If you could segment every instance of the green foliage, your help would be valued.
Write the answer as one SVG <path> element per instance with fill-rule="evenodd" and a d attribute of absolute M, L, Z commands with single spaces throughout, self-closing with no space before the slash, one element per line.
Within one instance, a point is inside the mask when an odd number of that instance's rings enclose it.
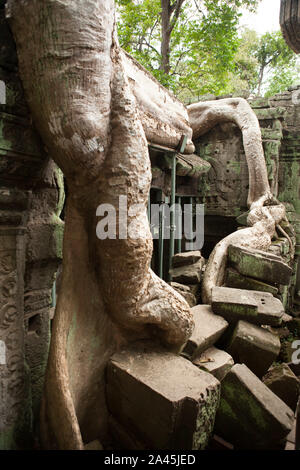
<path fill-rule="evenodd" d="M 162 69 L 161 43 L 162 39 L 161 12 L 161 0 L 117 0 L 118 12 L 118 33 L 121 46 L 132 55 L 143 65 L 164 85 L 174 91 L 177 96 L 184 100 L 207 93 L 219 94 L 224 92 L 231 76 L 235 71 L 235 57 L 239 47 L 238 28 L 241 7 L 254 10 L 259 0 L 183 0 L 171 34 L 170 43 L 170 73 L 166 74 Z M 170 0 L 170 7 L 175 6 L 180 0 Z"/>
<path fill-rule="evenodd" d="M 279 66 L 274 68 L 271 75 L 267 80 L 267 90 L 265 94 L 266 97 L 269 97 L 287 90 L 290 86 L 294 85 L 298 85 L 300 82 L 300 64 L 295 62 L 295 65 L 291 64 Z"/>
<path fill-rule="evenodd" d="M 297 66 L 297 56 L 287 45 L 284 40 L 280 31 L 265 34 L 260 36 L 254 31 L 244 29 L 241 36 L 240 44 L 235 57 L 235 72 L 231 77 L 228 87 L 228 92 L 239 94 L 242 90 L 250 94 L 270 96 L 285 90 L 292 85 L 299 81 L 299 63 Z"/>
<path fill-rule="evenodd" d="M 196 100 L 202 95 L 213 93 L 217 95 L 231 93 L 241 96 L 259 95 L 265 92 L 267 96 L 277 93 L 296 83 L 299 75 L 299 66 L 296 61 L 296 55 L 286 44 L 280 31 L 259 36 L 255 31 L 244 29 L 241 34 L 239 27 L 240 12 L 242 7 L 254 11 L 259 0 L 170 0 L 170 7 L 175 7 L 181 1 L 180 12 L 174 23 L 170 39 L 170 70 L 168 74 L 163 71 L 161 49 L 162 37 L 161 0 L 117 0 L 118 14 L 118 32 L 121 46 L 132 55 L 165 86 L 170 89 L 183 101 L 188 102 Z"/>
<path fill-rule="evenodd" d="M 296 59 L 296 55 L 287 45 L 280 31 L 272 33 L 267 33 L 260 37 L 258 43 L 255 55 L 260 66 L 257 93 L 260 95 L 265 73 L 268 72 L 274 73 L 278 73 L 282 76 L 284 70 L 292 72 L 292 69 L 295 65 Z M 275 83 L 273 79 L 273 90 Z"/>
<path fill-rule="evenodd" d="M 251 30 L 245 29 L 239 41 L 239 46 L 234 58 L 234 72 L 230 74 L 230 78 L 227 87 L 227 92 L 242 95 L 244 92 L 247 96 L 256 89 L 259 75 L 259 63 L 255 54 L 256 53 L 257 45 L 259 38 L 256 32 Z"/>

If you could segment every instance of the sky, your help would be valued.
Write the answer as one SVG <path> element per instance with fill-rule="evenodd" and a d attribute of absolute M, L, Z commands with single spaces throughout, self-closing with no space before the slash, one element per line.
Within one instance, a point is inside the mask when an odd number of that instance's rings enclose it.
<path fill-rule="evenodd" d="M 280 4 L 280 0 L 262 0 L 259 5 L 256 14 L 252 14 L 245 10 L 244 9 L 243 16 L 240 21 L 240 25 L 246 26 L 250 29 L 256 30 L 259 34 L 263 34 L 266 32 L 270 32 L 275 31 L 280 29 L 279 20 Z"/>

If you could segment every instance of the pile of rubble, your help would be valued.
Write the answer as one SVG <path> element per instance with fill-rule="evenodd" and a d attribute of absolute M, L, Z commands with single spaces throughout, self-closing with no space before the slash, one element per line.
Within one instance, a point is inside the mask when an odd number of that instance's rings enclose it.
<path fill-rule="evenodd" d="M 230 246 L 225 286 L 213 288 L 211 305 L 201 305 L 200 285 L 205 263 L 200 252 L 191 252 L 174 255 L 171 286 L 186 298 L 194 315 L 195 327 L 193 334 L 178 355 L 145 343 L 136 345 L 113 356 L 108 367 L 107 380 L 107 395 L 110 414 L 110 430 L 120 448 L 139 449 L 203 449 L 207 448 L 252 449 L 281 449 L 294 447 L 288 440 L 295 425 L 295 414 L 299 397 L 299 366 L 277 362 L 281 349 L 281 335 L 295 319 L 286 314 L 281 298 L 282 286 L 289 286 L 292 270 L 278 255 Z"/>

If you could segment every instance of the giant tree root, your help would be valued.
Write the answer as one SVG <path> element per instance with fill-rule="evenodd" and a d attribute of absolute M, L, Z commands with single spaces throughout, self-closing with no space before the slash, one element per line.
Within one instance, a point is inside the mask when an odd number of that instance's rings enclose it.
<path fill-rule="evenodd" d="M 204 303 L 211 303 L 211 296 L 213 287 L 222 285 L 224 281 L 228 248 L 231 244 L 265 250 L 271 245 L 272 238 L 276 232 L 276 226 L 280 226 L 280 222 L 286 219 L 285 207 L 276 200 L 271 193 L 268 178 L 262 143 L 261 132 L 257 117 L 247 101 L 241 98 L 234 98 L 194 104 L 188 107 L 189 116 L 193 131 L 194 138 L 201 136 L 217 124 L 225 122 L 233 122 L 241 129 L 244 147 L 249 173 L 249 182 L 248 203 L 250 210 L 247 221 L 249 227 L 232 233 L 217 244 L 210 256 L 204 276 L 202 288 L 202 298 Z"/>
<path fill-rule="evenodd" d="M 44 448 L 83 449 L 84 443 L 106 435 L 106 410 L 104 390 L 104 369 L 109 357 L 119 344 L 130 338 L 158 337 L 168 348 L 178 348 L 188 340 L 193 328 L 193 320 L 188 305 L 183 298 L 151 272 L 152 243 L 146 209 L 151 179 L 151 170 L 147 144 L 134 97 L 128 82 L 115 32 L 114 0 L 86 0 L 82 1 L 56 0 L 9 0 L 7 13 L 16 41 L 19 59 L 19 68 L 27 99 L 36 125 L 52 157 L 62 169 L 67 180 L 69 192 L 67 203 L 62 280 L 54 321 L 42 409 L 41 426 Z M 119 196 L 128 196 L 128 206 L 139 204 L 136 215 L 128 217 L 128 224 L 139 230 L 140 238 L 117 239 L 100 240 L 96 236 L 96 209 L 101 204 L 111 204 L 117 209 L 117 228 L 119 219 Z"/>

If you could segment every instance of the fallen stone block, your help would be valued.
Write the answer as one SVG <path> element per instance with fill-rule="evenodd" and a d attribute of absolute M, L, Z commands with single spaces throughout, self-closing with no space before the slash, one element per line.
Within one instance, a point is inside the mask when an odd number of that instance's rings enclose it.
<path fill-rule="evenodd" d="M 214 375 L 217 379 L 221 381 L 225 376 L 234 364 L 233 358 L 225 351 L 223 351 L 214 347 L 211 347 L 193 359 L 193 364 L 194 364 L 201 369 Z"/>
<path fill-rule="evenodd" d="M 223 316 L 228 322 L 236 322 L 240 320 L 244 320 L 255 324 L 262 325 L 279 326 L 281 323 L 284 310 L 282 303 L 269 293 L 224 287 L 214 287 L 212 291 L 212 309 L 215 314 Z"/>
<path fill-rule="evenodd" d="M 259 377 L 262 377 L 279 355 L 281 345 L 279 337 L 264 328 L 243 321 L 239 321 L 234 331 L 233 335 L 227 348 L 226 349 L 229 354 L 231 354 L 235 362 L 246 364 L 249 369 Z"/>
<path fill-rule="evenodd" d="M 143 349 L 136 347 L 114 354 L 109 362 L 107 370 L 107 400 L 109 411 L 117 422 L 143 443 L 147 449 L 205 449 L 213 429 L 215 415 L 219 402 L 220 383 L 212 375 L 200 370 L 189 361 L 177 355 L 162 350 L 150 351 L 144 345 Z"/>
<path fill-rule="evenodd" d="M 132 433 L 118 422 L 112 415 L 109 415 L 108 420 L 108 425 L 111 438 L 113 442 L 112 442 L 114 450 L 147 450 L 147 446 L 142 442 Z"/>
<path fill-rule="evenodd" d="M 197 303 L 196 297 L 195 296 L 191 291 L 191 290 L 188 286 L 181 284 L 173 282 L 170 282 L 171 287 L 174 289 L 183 296 L 189 305 L 190 307 L 194 307 Z"/>
<path fill-rule="evenodd" d="M 195 295 L 196 299 L 200 294 L 200 290 L 199 285 L 188 285 L 188 284 L 185 286 L 189 287 L 189 288 L 193 295 Z"/>
<path fill-rule="evenodd" d="M 280 398 L 294 411 L 296 411 L 298 400 L 299 398 L 300 384 L 299 380 L 296 376 L 288 366 L 288 365 L 283 363 L 270 369 L 267 374 L 263 377 L 263 381 L 267 387 L 271 390 Z"/>
<path fill-rule="evenodd" d="M 275 284 L 288 285 L 292 274 L 292 269 L 285 263 L 282 260 L 279 256 L 266 252 L 249 248 L 243 248 L 231 245 L 228 250 L 228 255 L 229 263 L 241 274 L 261 280 L 267 283 Z"/>
<path fill-rule="evenodd" d="M 175 268 L 189 265 L 194 264 L 202 258 L 201 253 L 200 251 L 187 251 L 189 252 L 179 253 L 177 254 L 172 257 L 172 267 Z"/>
<path fill-rule="evenodd" d="M 283 440 L 288 435 L 292 428 L 294 419 L 294 412 L 278 397 L 254 374 L 248 369 L 246 365 L 236 364 L 231 369 L 225 377 L 221 385 L 221 396 L 220 405 L 216 416 L 215 433 L 233 444 L 235 448 L 252 449 L 269 449 L 275 446 Z"/>
<path fill-rule="evenodd" d="M 184 347 L 182 353 L 186 358 L 192 359 L 215 344 L 222 335 L 228 326 L 228 322 L 221 317 L 214 314 L 210 306 L 208 305 L 197 305 L 191 309 L 194 319 L 195 327 L 192 335 Z"/>
<path fill-rule="evenodd" d="M 226 287 L 258 291 L 271 293 L 272 295 L 276 295 L 279 289 L 274 286 L 265 283 L 252 278 L 248 277 L 242 275 L 232 268 L 228 268 L 226 272 L 226 279 L 225 283 Z"/>
<path fill-rule="evenodd" d="M 170 274 L 173 282 L 187 284 L 197 284 L 201 281 L 202 273 L 202 269 L 204 264 L 204 260 L 202 257 L 200 260 L 193 264 L 170 269 Z"/>

